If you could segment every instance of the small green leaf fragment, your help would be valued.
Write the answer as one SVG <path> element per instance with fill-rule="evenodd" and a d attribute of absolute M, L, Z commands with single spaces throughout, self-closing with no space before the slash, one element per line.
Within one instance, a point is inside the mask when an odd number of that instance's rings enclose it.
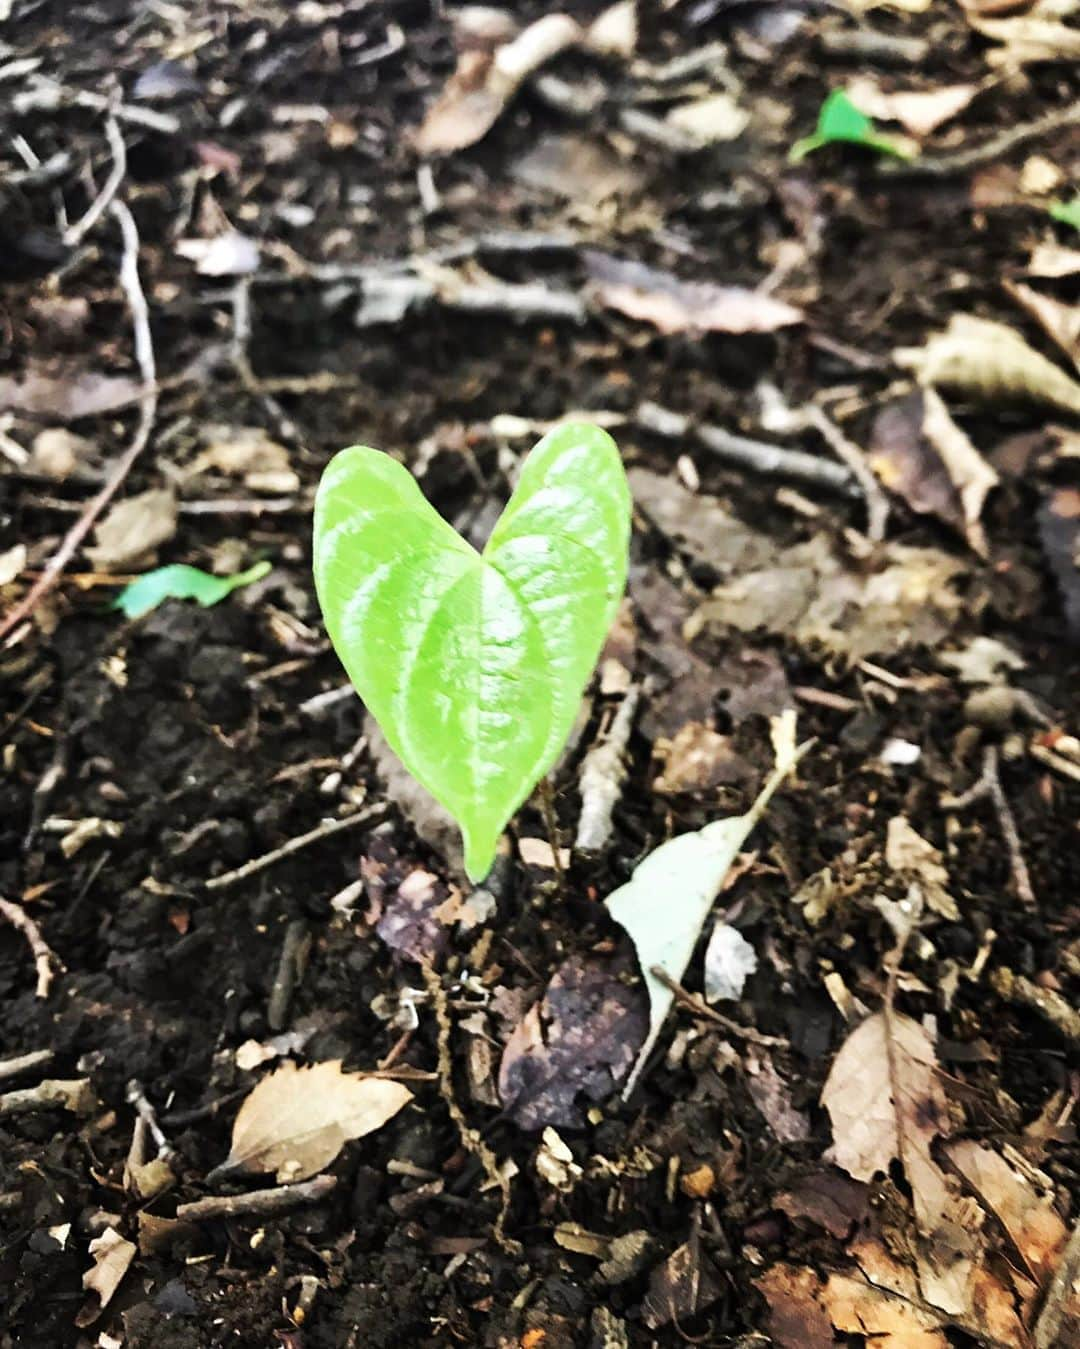
<path fill-rule="evenodd" d="M 789 162 L 798 162 L 811 153 L 828 145 L 840 143 L 853 144 L 904 160 L 913 158 L 912 151 L 903 142 L 877 132 L 872 119 L 859 110 L 845 91 L 838 89 L 828 95 L 821 108 L 815 133 L 796 142 L 789 153 Z"/>
<path fill-rule="evenodd" d="M 132 619 L 143 616 L 156 608 L 167 599 L 195 599 L 203 608 L 216 605 L 236 589 L 259 580 L 271 570 L 269 561 L 261 561 L 245 571 L 231 576 L 221 577 L 214 576 L 196 567 L 184 564 L 173 564 L 158 568 L 141 576 L 126 586 L 114 601 L 113 607 L 122 611 L 127 618 Z"/>
<path fill-rule="evenodd" d="M 1069 203 L 1061 202 L 1053 202 L 1048 209 L 1051 217 L 1057 221 L 1071 226 L 1080 232 L 1080 194 Z"/>
<path fill-rule="evenodd" d="M 481 554 L 436 513 L 407 469 L 384 453 L 361 446 L 340 451 L 326 468 L 317 493 L 314 524 L 314 576 L 327 630 L 351 681 L 405 767 L 454 816 L 463 833 L 466 871 L 475 882 L 488 874 L 499 837 L 508 820 L 555 762 L 572 727 L 584 689 L 625 588 L 631 509 L 629 489 L 618 449 L 605 431 L 587 424 L 567 424 L 547 434 L 524 461 L 516 489 Z"/>

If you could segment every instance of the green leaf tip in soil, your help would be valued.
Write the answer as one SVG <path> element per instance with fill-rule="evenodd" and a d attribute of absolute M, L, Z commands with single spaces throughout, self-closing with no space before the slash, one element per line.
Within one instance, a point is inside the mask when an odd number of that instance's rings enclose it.
<path fill-rule="evenodd" d="M 1069 203 L 1061 202 L 1054 202 L 1048 208 L 1050 216 L 1057 221 L 1070 225 L 1080 232 L 1080 194 Z"/>
<path fill-rule="evenodd" d="M 525 459 L 516 489 L 481 554 L 436 513 L 407 469 L 384 453 L 362 446 L 343 450 L 328 464 L 317 492 L 314 523 L 314 576 L 326 627 L 351 681 L 406 768 L 454 816 L 463 834 L 466 873 L 477 882 L 490 871 L 501 830 L 559 756 L 573 724 L 583 692 L 626 586 L 631 513 L 630 493 L 619 451 L 607 432 L 589 424 L 565 424 L 547 434 Z"/>
<path fill-rule="evenodd" d="M 802 160 L 809 154 L 831 144 L 843 143 L 856 145 L 901 159 L 914 158 L 913 150 L 901 140 L 880 134 L 876 131 L 873 120 L 858 109 L 846 92 L 838 89 L 828 95 L 821 108 L 815 133 L 796 142 L 789 151 L 789 161 L 794 163 Z"/>
<path fill-rule="evenodd" d="M 196 567 L 183 564 L 173 564 L 158 568 L 139 577 L 124 588 L 114 601 L 113 607 L 119 609 L 130 619 L 141 617 L 156 608 L 167 599 L 194 599 L 204 607 L 216 605 L 236 589 L 259 580 L 271 570 L 270 561 L 261 561 L 243 572 L 223 577 L 214 576 Z"/>
<path fill-rule="evenodd" d="M 813 742 L 795 746 L 795 711 L 789 710 L 771 720 L 775 766 L 747 813 L 714 821 L 698 831 L 678 835 L 657 848 L 636 867 L 630 880 L 609 896 L 606 902 L 610 915 L 623 927 L 633 942 L 649 996 L 650 1030 L 624 1089 L 624 1098 L 629 1096 L 657 1038 L 673 1000 L 673 989 L 653 971 L 661 970 L 671 982 L 680 984 L 704 923 L 738 851 L 760 819 L 773 795 Z"/>

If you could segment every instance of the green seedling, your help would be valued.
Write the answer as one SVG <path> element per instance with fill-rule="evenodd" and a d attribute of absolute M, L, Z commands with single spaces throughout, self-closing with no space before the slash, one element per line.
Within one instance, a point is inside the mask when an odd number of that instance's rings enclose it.
<path fill-rule="evenodd" d="M 113 603 L 113 607 L 121 610 L 130 619 L 138 618 L 150 612 L 168 599 L 195 599 L 203 608 L 216 605 L 236 589 L 261 579 L 271 570 L 271 562 L 263 561 L 240 573 L 224 577 L 214 576 L 196 567 L 183 564 L 173 564 L 158 568 L 139 577 L 124 588 Z"/>
<path fill-rule="evenodd" d="M 912 148 L 901 139 L 880 134 L 876 129 L 873 120 L 858 109 L 844 90 L 833 90 L 826 98 L 821 108 L 815 133 L 796 142 L 789 152 L 789 162 L 799 162 L 809 154 L 831 144 L 852 144 L 908 161 L 915 156 Z"/>
<path fill-rule="evenodd" d="M 622 461 L 613 440 L 595 425 L 567 424 L 546 435 L 525 459 L 518 485 L 481 554 L 433 510 L 408 470 L 386 454 L 362 446 L 343 450 L 328 464 L 317 492 L 314 523 L 314 573 L 318 597 L 331 640 L 355 688 L 407 769 L 453 815 L 462 830 L 467 875 L 477 882 L 490 870 L 501 831 L 562 751 L 626 583 L 631 501 Z"/>
<path fill-rule="evenodd" d="M 1061 202 L 1053 202 L 1048 209 L 1052 218 L 1060 222 L 1067 224 L 1080 231 L 1080 194 L 1069 203 Z"/>

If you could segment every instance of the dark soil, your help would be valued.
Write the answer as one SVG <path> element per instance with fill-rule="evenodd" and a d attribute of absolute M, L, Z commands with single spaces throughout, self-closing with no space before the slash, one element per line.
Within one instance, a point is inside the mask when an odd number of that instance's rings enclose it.
<path fill-rule="evenodd" d="M 169 1218 L 180 1202 L 274 1183 L 271 1177 L 207 1182 L 227 1154 L 237 1104 L 266 1070 L 236 1067 L 238 1046 L 299 1028 L 311 1031 L 299 1057 L 370 1070 L 401 1036 L 385 1009 L 421 975 L 375 936 L 360 897 L 350 920 L 329 906 L 374 846 L 368 829 L 322 841 L 219 893 L 204 883 L 359 805 L 387 800 L 367 749 L 327 792 L 324 782 L 366 729 L 357 699 L 301 710 L 344 678 L 321 628 L 310 577 L 310 495 L 330 454 L 357 439 L 402 455 L 447 518 L 482 538 L 506 492 L 506 454 L 491 419 L 509 413 L 541 422 L 576 408 L 628 413 L 645 399 L 763 438 L 751 390 L 766 377 L 795 405 L 831 385 L 859 405 L 846 430 L 864 443 L 895 347 L 918 344 L 959 309 L 1022 324 L 999 288 L 1046 217 L 1020 198 L 980 210 L 971 204 L 973 175 L 887 177 L 855 150 L 788 168 L 786 146 L 812 128 L 822 96 L 854 67 L 819 47 L 817 32 L 849 22 L 817 14 L 781 46 L 747 26 L 770 6 L 645 6 L 639 52 L 654 63 L 727 39 L 745 103 L 763 122 L 787 110 L 783 130 L 682 157 L 627 136 L 609 109 L 595 116 L 641 176 L 641 190 L 617 209 L 577 207 L 519 184 L 509 170 L 542 136 L 574 125 L 526 89 L 481 144 L 434 167 L 441 207 L 425 215 L 407 135 L 454 67 L 448 21 L 413 0 L 305 5 L 17 3 L 0 33 L 4 62 L 30 55 L 69 89 L 126 92 L 153 62 L 174 55 L 198 80 L 190 94 L 153 106 L 180 118 L 176 135 L 129 125 L 126 198 L 136 219 L 162 393 L 154 436 L 121 495 L 169 484 L 207 423 L 258 425 L 287 445 L 300 485 L 282 510 L 253 511 L 242 482 L 187 481 L 180 502 L 246 499 L 238 510 L 184 512 L 158 558 L 210 566 L 234 542 L 238 568 L 267 557 L 272 574 L 207 611 L 173 601 L 137 622 L 122 621 L 85 556 L 0 654 L 0 895 L 24 903 L 65 968 L 42 1001 L 24 937 L 0 927 L 0 1056 L 49 1049 L 49 1078 L 89 1078 L 97 1103 L 87 1116 L 46 1109 L 3 1120 L 0 1129 L 0 1345 L 52 1349 L 70 1345 L 351 1347 L 762 1344 L 769 1319 L 753 1280 L 776 1259 L 828 1268 L 840 1244 L 792 1225 L 772 1202 L 799 1177 L 820 1171 L 831 1129 L 817 1096 L 847 1026 L 823 981 L 833 971 L 862 1004 L 880 1005 L 890 930 L 869 903 L 811 930 L 790 896 L 821 867 L 856 870 L 898 813 L 945 852 L 961 920 L 932 926 L 933 958 L 910 958 L 905 1010 L 934 1016 L 966 1130 L 989 1141 L 1015 1139 L 1057 1091 L 1076 1092 L 1068 1039 L 1031 1009 L 1000 998 L 986 976 L 999 965 L 1058 988 L 1076 968 L 1079 785 L 1019 752 L 1002 767 L 1038 904 L 1022 906 L 991 807 L 945 818 L 939 799 L 977 777 L 981 751 L 964 715 L 965 693 L 920 646 L 881 659 L 896 685 L 780 637 L 710 630 L 695 648 L 708 669 L 751 648 L 776 656 L 791 687 L 829 695 L 800 701 L 800 735 L 818 742 L 751 842 L 758 858 L 725 896 L 760 961 L 731 1017 L 785 1043 L 771 1057 L 809 1136 L 783 1143 L 756 1105 L 743 1039 L 679 1011 L 630 1102 L 615 1094 L 563 1135 L 585 1176 L 565 1194 L 537 1177 L 538 1134 L 522 1131 L 466 1079 L 464 1032 L 455 1036 L 457 1099 L 497 1156 L 516 1163 L 507 1229 L 525 1255 L 506 1253 L 491 1236 L 498 1198 L 454 1128 L 437 1082 L 420 1076 L 413 1105 L 338 1156 L 330 1198 L 271 1220 L 209 1221 L 148 1241 L 139 1210 Z M 298 260 L 351 265 L 432 252 L 494 230 L 560 231 L 691 279 L 757 286 L 783 242 L 821 236 L 779 291 L 813 318 L 777 336 L 664 335 L 613 314 L 578 325 L 429 309 L 358 330 L 356 282 L 305 278 Z M 59 238 L 56 201 L 76 220 L 109 168 L 99 111 L 35 109 L 5 115 L 4 168 L 25 168 L 6 145 L 18 133 L 41 161 L 68 150 L 72 165 L 50 184 L 0 188 L 3 374 L 37 368 L 134 373 L 116 227 L 104 221 L 75 252 Z M 619 939 L 598 904 L 663 838 L 746 806 L 769 761 L 764 718 L 731 720 L 720 701 L 710 711 L 750 773 L 740 784 L 660 797 L 647 707 L 630 743 L 630 772 L 604 857 L 573 860 L 561 895 L 549 871 L 513 862 L 487 937 L 454 935 L 444 961 L 453 1017 L 464 1018 L 482 988 L 519 993 L 519 1015 L 567 955 L 610 951 Z M 897 502 L 888 537 L 964 556 L 971 596 L 950 646 L 991 634 L 1027 661 L 1015 680 L 1066 733 L 1080 727 L 1080 664 L 1035 527 L 1040 495 L 1065 469 L 1005 480 L 985 513 L 990 559 L 973 559 L 953 532 Z M 651 436 L 630 421 L 615 432 L 628 462 L 668 474 L 689 453 L 706 492 L 781 544 L 865 526 L 863 506 L 802 486 L 820 513 L 807 517 L 777 501 L 779 480 L 729 469 L 694 446 Z M 8 460 L 0 486 L 0 551 L 22 541 L 38 571 L 134 429 L 130 408 L 70 423 L 100 451 L 83 479 L 43 482 Z M 250 364 L 283 409 L 284 421 L 222 360 L 197 363 L 229 340 L 231 278 L 197 277 L 175 240 L 213 232 L 213 209 L 263 244 L 262 268 L 285 280 L 254 285 Z M 648 502 L 634 541 L 635 679 L 665 670 L 640 594 L 664 575 L 692 612 L 718 574 L 648 525 Z M 971 143 L 1080 97 L 1074 70 L 1034 65 L 933 140 L 928 153 Z M 924 86 L 983 78 L 985 46 L 949 6 L 918 17 L 875 11 L 874 30 L 929 40 Z M 693 1236 L 720 1284 L 719 1297 L 689 1319 L 647 1330 L 641 1313 L 652 1270 Z M 173 1148 L 176 1186 L 145 1204 L 123 1182 L 135 1115 L 125 1093 L 140 1082 Z M 89 1239 L 111 1225 L 141 1245 L 130 1271 L 100 1319 L 78 1330 Z M 567 1221 L 606 1235 L 645 1230 L 652 1242 L 641 1268 L 614 1285 L 553 1237 Z M 483 258 L 501 279 L 585 283 L 578 249 Z M 562 830 L 571 837 L 578 816 L 577 765 L 614 699 L 600 698 L 554 785 Z M 389 799 L 387 841 L 406 864 L 456 876 Z M 1041 413 L 971 411 L 964 424 L 984 449 L 1044 425 Z M 282 1021 L 268 1012 L 289 925 L 311 940 Z M 396 1066 L 434 1073 L 437 1026 L 426 1004 Z M 1074 126 L 996 161 L 1014 173 L 1037 151 L 1065 168 L 1080 152 Z M 951 1003 L 938 996 L 948 961 L 967 971 L 989 930 L 998 935 L 982 979 L 959 978 Z M 914 769 L 888 770 L 876 755 L 895 736 L 922 748 Z M 115 821 L 69 857 L 59 821 Z M 1041 1163 L 1065 1192 L 1075 1180 L 1075 1153 L 1059 1145 Z M 705 1199 L 677 1183 L 706 1162 L 718 1179 Z M 18 414 L 8 432 L 24 445 L 51 419 Z M 517 835 L 547 837 L 536 803 L 519 813 Z M 367 64 L 358 60 L 398 25 L 402 48 Z M 490 1018 L 495 1069 L 513 1019 Z M 883 1177 L 877 1205 L 902 1202 L 903 1182 Z M 628 1337 L 606 1339 L 601 1307 Z"/>

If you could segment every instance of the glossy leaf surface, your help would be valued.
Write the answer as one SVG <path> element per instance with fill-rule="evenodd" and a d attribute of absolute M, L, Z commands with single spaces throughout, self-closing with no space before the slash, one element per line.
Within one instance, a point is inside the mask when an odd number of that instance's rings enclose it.
<path fill-rule="evenodd" d="M 478 880 L 490 869 L 499 835 L 510 817 L 554 763 L 571 728 L 582 694 L 625 587 L 631 504 L 621 457 L 612 439 L 597 427 L 571 423 L 547 434 L 523 463 L 519 484 L 481 555 L 428 504 L 411 474 L 390 456 L 362 446 L 343 450 L 327 465 L 315 503 L 314 577 L 327 629 L 354 686 L 406 767 L 456 818 L 463 832 L 467 873 Z"/>

